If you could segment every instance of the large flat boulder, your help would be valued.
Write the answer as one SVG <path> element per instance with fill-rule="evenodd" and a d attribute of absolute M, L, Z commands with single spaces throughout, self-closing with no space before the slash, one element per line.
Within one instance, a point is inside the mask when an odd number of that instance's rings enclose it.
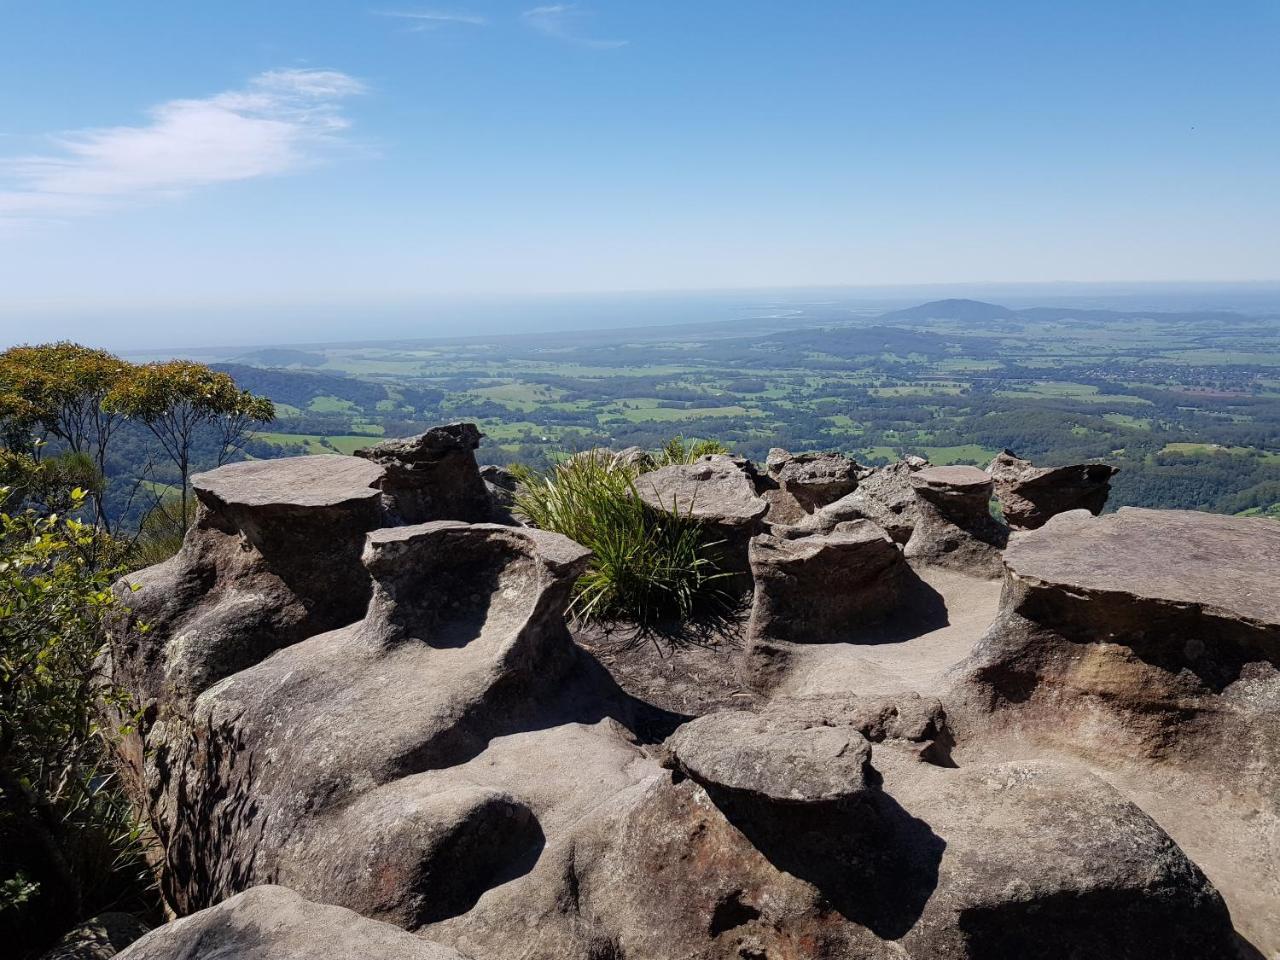
<path fill-rule="evenodd" d="M 1232 903 L 1240 927 L 1264 951 L 1280 949 L 1280 880 L 1272 866 L 1280 860 L 1280 603 L 1273 585 L 1280 582 L 1280 524 L 1266 519 L 1231 518 L 1196 512 L 1125 509 L 1096 519 L 1083 510 L 1060 514 L 1035 531 L 1014 534 L 1005 555 L 1006 575 L 1000 613 L 968 659 L 954 667 L 947 705 L 969 755 L 1056 754 L 1082 758 L 1121 782 L 1179 838 L 1185 838 Z"/>
<path fill-rule="evenodd" d="M 1006 449 L 989 464 L 986 471 L 994 480 L 994 492 L 1001 505 L 1005 521 L 1014 529 L 1037 529 L 1057 514 L 1076 509 L 1085 509 L 1095 515 L 1101 512 L 1109 495 L 1111 478 L 1119 469 L 1103 463 L 1090 463 L 1056 467 L 1037 467 Z"/>
<path fill-rule="evenodd" d="M 371 583 L 359 560 L 366 533 L 383 523 L 379 487 L 385 471 L 374 463 L 346 456 L 325 455 L 231 464 L 191 478 L 201 508 L 178 554 L 168 561 L 127 576 L 118 589 L 129 618 L 117 629 L 113 655 L 118 678 L 125 682 L 143 704 L 187 703 L 215 682 L 291 643 L 360 618 L 371 594 Z M 146 633 L 131 628 L 139 623 L 147 625 Z"/>

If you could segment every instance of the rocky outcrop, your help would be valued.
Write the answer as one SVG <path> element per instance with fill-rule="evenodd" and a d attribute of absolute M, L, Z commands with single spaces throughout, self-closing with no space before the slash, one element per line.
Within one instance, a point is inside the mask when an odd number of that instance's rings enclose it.
<path fill-rule="evenodd" d="M 853 492 L 860 477 L 869 472 L 853 460 L 836 453 L 811 453 L 793 454 L 781 448 L 772 448 L 766 461 L 767 476 L 774 488 L 763 492 L 764 497 L 770 504 L 768 519 L 774 523 L 795 521 Z"/>
<path fill-rule="evenodd" d="M 927 467 L 908 476 L 915 494 L 917 517 L 911 536 L 905 547 L 905 556 L 914 562 L 953 569 L 972 576 L 995 579 L 1002 575 L 1001 552 L 1007 542 L 1008 530 L 991 515 L 989 505 L 993 484 L 992 479 L 977 468 L 967 466 Z"/>
<path fill-rule="evenodd" d="M 757 495 L 753 468 L 749 461 L 725 455 L 706 455 L 694 463 L 673 465 L 640 475 L 636 481 L 636 490 L 641 499 L 652 508 L 689 518 L 707 528 L 718 543 L 726 568 L 741 571 L 747 570 L 747 555 L 749 539 L 760 530 L 762 518 L 769 505 Z"/>
<path fill-rule="evenodd" d="M 802 529 L 823 533 L 830 532 L 838 524 L 859 519 L 869 520 L 885 530 L 896 542 L 904 544 L 909 540 L 918 518 L 916 495 L 910 481 L 912 475 L 929 465 L 919 457 L 910 457 L 887 466 L 864 471 L 854 491 L 815 511 L 812 515 L 792 521 Z"/>
<path fill-rule="evenodd" d="M 872 744 L 857 720 L 884 709 L 809 712 L 810 705 L 791 704 L 775 712 L 711 714 L 682 728 L 666 744 L 673 777 L 653 776 L 616 798 L 576 831 L 572 842 L 548 848 L 530 876 L 491 892 L 471 912 L 423 932 L 478 954 L 578 960 L 600 957 L 691 958 L 793 957 L 820 960 L 843 958 L 1140 957 L 1229 958 L 1234 950 L 1230 920 L 1216 891 L 1152 820 L 1095 776 L 1055 764 L 1007 763 L 956 770 L 921 761 L 922 752 L 887 736 Z"/>
<path fill-rule="evenodd" d="M 953 700 L 965 706 L 973 724 L 992 714 L 1036 739 L 1112 760 L 1119 755 L 1209 771 L 1222 782 L 1280 793 L 1280 597 L 1271 586 L 1280 582 L 1280 524 L 1264 519 L 1237 519 L 1195 512 L 1125 509 L 1098 519 L 1081 510 L 1060 515 L 1040 529 L 1014 537 L 1005 555 L 1007 574 L 1000 615 L 966 662 L 956 668 L 958 686 Z"/>
<path fill-rule="evenodd" d="M 861 632 L 891 615 L 900 605 L 912 576 L 901 552 L 882 529 L 865 519 L 841 524 L 829 534 L 783 538 L 762 533 L 751 540 L 750 560 L 755 589 L 748 635 L 788 641 L 823 643 L 854 639 Z"/>
<path fill-rule="evenodd" d="M 301 960 L 308 958 L 328 960 L 467 960 L 455 951 L 422 939 L 390 925 L 373 921 L 344 908 L 309 902 L 283 886 L 258 886 L 202 911 L 160 927 L 117 955 L 122 960 Z"/>
<path fill-rule="evenodd" d="M 555 533 L 445 521 L 372 532 L 363 559 L 375 585 L 366 618 L 348 627 L 303 641 L 227 679 L 198 698 L 190 720 L 152 731 L 148 777 L 153 821 L 166 849 L 164 885 L 169 901 L 181 911 L 197 910 L 259 881 L 282 881 L 305 895 L 410 927 L 466 909 L 481 892 L 537 849 L 543 835 L 535 803 L 510 791 L 511 782 L 475 776 L 461 769 L 497 738 L 554 723 L 599 722 L 609 708 L 574 686 L 578 658 L 562 621 L 569 591 L 589 554 Z M 630 749 L 603 736 L 601 750 L 630 758 Z M 588 753 L 579 742 L 579 762 L 589 768 Z"/>
<path fill-rule="evenodd" d="M 1101 512 L 1109 495 L 1111 478 L 1118 469 L 1101 462 L 1049 468 L 1036 467 L 1029 461 L 1020 458 L 1006 449 L 989 464 L 986 471 L 994 480 L 994 492 L 1000 503 L 1005 521 L 1013 529 L 1038 529 L 1054 515 L 1076 509 L 1085 509 L 1095 515 Z"/>
<path fill-rule="evenodd" d="M 483 436 L 473 423 L 450 423 L 409 438 L 387 440 L 356 452 L 356 456 L 380 465 L 386 473 L 381 483 L 384 507 L 390 524 L 411 524 L 446 519 L 480 522 L 491 520 L 491 508 L 485 485 L 480 476 L 474 453 Z"/>
<path fill-rule="evenodd" d="M 331 455 L 232 464 L 191 478 L 201 508 L 178 554 L 166 562 L 128 576 L 119 589 L 131 623 L 146 625 L 145 633 L 121 623 L 113 653 L 117 675 L 149 709 L 174 701 L 184 704 L 217 681 L 302 638 L 358 620 L 368 602 L 372 586 L 359 560 L 366 533 L 382 524 L 379 486 L 385 476 L 382 467 L 359 458 Z"/>

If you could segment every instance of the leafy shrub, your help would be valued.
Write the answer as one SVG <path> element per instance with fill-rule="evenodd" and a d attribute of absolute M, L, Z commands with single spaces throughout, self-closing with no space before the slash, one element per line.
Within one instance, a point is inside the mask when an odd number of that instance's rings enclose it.
<path fill-rule="evenodd" d="M 727 454 L 731 451 L 717 440 L 710 439 L 686 441 L 683 436 L 677 435 L 666 442 L 657 455 L 656 460 L 658 467 L 693 463 L 704 455 Z"/>
<path fill-rule="evenodd" d="M 101 720 L 99 704 L 128 716 L 127 699 L 108 682 L 100 667 L 104 617 L 115 601 L 109 586 L 116 572 L 96 565 L 114 552 L 97 529 L 62 513 L 0 512 L 0 935 L 17 956 L 38 948 L 78 920 L 113 906 L 138 908 L 149 902 L 142 832 L 112 770 L 110 727 Z M 84 508 L 88 495 L 78 488 L 67 493 L 72 511 Z M 10 491 L 0 489 L 0 507 Z"/>
<path fill-rule="evenodd" d="M 568 458 L 543 477 L 525 473 L 516 500 L 516 511 L 533 526 L 565 535 L 593 551 L 593 558 L 575 587 L 570 613 L 576 620 L 627 621 L 646 628 L 723 611 L 729 602 L 724 573 L 717 564 L 715 546 L 702 527 L 686 516 L 647 507 L 635 492 L 636 469 L 614 465 L 608 451 L 591 451 Z"/>

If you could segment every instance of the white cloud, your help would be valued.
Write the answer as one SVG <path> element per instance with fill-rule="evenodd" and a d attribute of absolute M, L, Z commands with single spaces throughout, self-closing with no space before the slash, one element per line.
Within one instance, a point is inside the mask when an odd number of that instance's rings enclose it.
<path fill-rule="evenodd" d="M 442 26 L 453 24 L 476 26 L 485 26 L 489 22 L 486 17 L 472 14 L 436 11 L 379 11 L 377 15 L 412 21 L 410 31 L 417 32 L 437 29 Z"/>
<path fill-rule="evenodd" d="M 335 70 L 290 69 L 265 72 L 251 79 L 245 87 L 201 99 L 170 100 L 151 109 L 146 125 L 87 129 L 51 137 L 57 151 L 44 155 L 0 159 L 0 219 L 56 218 L 102 212 L 129 201 L 181 195 L 214 184 L 288 173 L 314 160 L 320 147 L 335 140 L 350 124 L 339 108 L 340 100 L 365 91 L 361 81 Z"/>
<path fill-rule="evenodd" d="M 599 49 L 613 49 L 627 45 L 628 40 L 619 40 L 595 39 L 582 36 L 573 29 L 573 24 L 589 16 L 587 11 L 582 10 L 575 4 L 565 4 L 561 3 L 535 7 L 524 12 L 523 18 L 532 28 L 545 35 L 581 46 Z"/>

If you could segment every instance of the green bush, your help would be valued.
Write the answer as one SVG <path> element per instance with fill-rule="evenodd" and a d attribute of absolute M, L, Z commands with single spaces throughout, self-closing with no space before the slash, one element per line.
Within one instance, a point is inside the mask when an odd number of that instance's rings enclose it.
<path fill-rule="evenodd" d="M 65 514 L 15 510 L 0 513 L 0 936 L 17 957 L 36 950 L 79 920 L 110 907 L 144 909 L 150 901 L 142 832 L 112 769 L 111 726 L 103 721 L 100 706 L 127 717 L 128 702 L 106 679 L 101 668 L 104 617 L 115 601 L 109 585 L 116 572 L 99 566 L 101 558 L 114 553 L 102 532 Z M 83 508 L 89 496 L 77 488 L 67 493 L 72 512 Z M 0 488 L 0 508 L 11 492 Z"/>
<path fill-rule="evenodd" d="M 569 613 L 576 619 L 609 622 L 625 621 L 647 628 L 725 611 L 730 603 L 725 574 L 717 563 L 715 546 L 702 527 L 684 515 L 648 508 L 635 492 L 636 469 L 612 466 L 612 456 L 606 451 L 590 451 L 565 460 L 544 477 L 523 473 L 515 510 L 533 526 L 563 534 L 593 551 L 593 558 L 576 585 Z"/>

